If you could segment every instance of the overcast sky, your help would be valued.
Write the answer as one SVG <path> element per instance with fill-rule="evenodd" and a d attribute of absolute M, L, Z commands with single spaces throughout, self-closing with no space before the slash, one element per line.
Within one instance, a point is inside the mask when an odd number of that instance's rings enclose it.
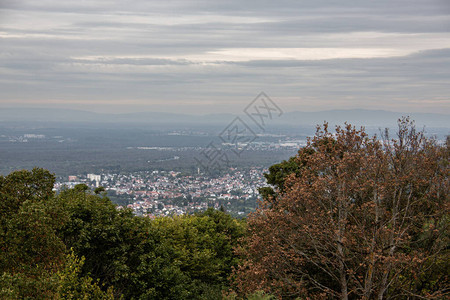
<path fill-rule="evenodd" d="M 184 113 L 240 113 L 260 91 L 264 91 L 285 111 L 312 111 L 343 108 L 381 109 L 404 112 L 429 112 L 450 113 L 450 0 L 382 0 L 372 1 L 340 0 L 281 1 L 241 0 L 216 1 L 172 0 L 159 1 L 137 0 L 126 1 L 98 0 L 63 1 L 59 0 L 0 0 L 0 107 L 56 107 L 111 112 L 158 111 Z"/>

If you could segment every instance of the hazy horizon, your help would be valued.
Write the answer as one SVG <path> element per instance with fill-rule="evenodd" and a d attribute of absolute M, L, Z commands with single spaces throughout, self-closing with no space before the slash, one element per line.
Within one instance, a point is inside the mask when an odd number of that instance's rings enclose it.
<path fill-rule="evenodd" d="M 5 108 L 0 111 L 0 123 L 44 123 L 67 123 L 79 124 L 84 123 L 101 124 L 138 124 L 169 125 L 173 128 L 179 129 L 194 126 L 198 128 L 216 126 L 223 127 L 231 122 L 237 117 L 249 124 L 254 122 L 243 111 L 237 114 L 223 113 L 198 114 L 144 111 L 129 113 L 114 113 L 55 108 Z M 397 120 L 403 117 L 409 117 L 420 127 L 450 129 L 450 118 L 448 114 L 398 112 L 379 110 L 352 109 L 348 110 L 341 109 L 310 112 L 294 111 L 286 111 L 269 116 L 268 111 L 261 110 L 265 120 L 274 126 L 315 126 L 327 122 L 332 126 L 346 123 L 358 126 L 365 126 L 382 128 L 396 126 Z M 258 114 L 253 116 L 258 118 Z"/>
<path fill-rule="evenodd" d="M 182 112 L 173 112 L 169 110 L 165 111 L 161 110 L 142 109 L 138 109 L 131 111 L 117 111 L 111 112 L 99 109 L 98 110 L 94 109 L 90 110 L 81 108 L 68 108 L 55 106 L 55 107 L 24 106 L 13 105 L 0 107 L 5 110 L 14 110 L 31 111 L 35 110 L 50 111 L 73 111 L 98 114 L 113 115 L 137 114 L 146 113 L 156 113 L 180 115 L 195 116 L 222 115 L 243 115 L 244 111 L 228 112 L 206 112 L 202 113 L 194 111 Z M 420 112 L 393 110 L 379 108 L 375 109 L 359 108 L 333 108 L 329 109 L 323 108 L 325 109 L 310 110 L 292 109 L 294 110 L 283 111 L 283 114 L 290 113 L 317 113 L 338 111 L 347 112 L 354 111 L 377 112 L 382 112 L 404 114 L 415 113 L 419 114 L 442 115 L 450 115 L 450 112 Z"/>

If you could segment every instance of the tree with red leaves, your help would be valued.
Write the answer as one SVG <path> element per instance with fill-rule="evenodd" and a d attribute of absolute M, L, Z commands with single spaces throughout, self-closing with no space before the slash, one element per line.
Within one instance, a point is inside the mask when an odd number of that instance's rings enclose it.
<path fill-rule="evenodd" d="M 449 187 L 448 172 L 449 145 L 438 145 L 436 141 L 426 138 L 422 132 L 416 132 L 414 125 L 408 118 L 400 119 L 397 137 L 391 139 L 387 131 L 379 138 L 367 136 L 363 129 L 358 130 L 348 124 L 343 128 L 337 127 L 335 134 L 329 131 L 327 124 L 318 128 L 315 137 L 310 140 L 305 148 L 300 149 L 295 159 L 299 167 L 296 172 L 286 176 L 282 189 L 267 195 L 257 211 L 248 218 L 249 233 L 245 244 L 237 250 L 243 256 L 243 262 L 235 272 L 235 285 L 239 294 L 244 295 L 259 290 L 263 290 L 284 299 L 421 299 L 442 299 L 449 295 L 448 273 L 449 265 L 449 208 L 448 193 Z"/>

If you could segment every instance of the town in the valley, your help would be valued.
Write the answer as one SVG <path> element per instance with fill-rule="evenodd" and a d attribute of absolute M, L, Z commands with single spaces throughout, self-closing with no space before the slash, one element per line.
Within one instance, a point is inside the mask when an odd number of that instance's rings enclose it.
<path fill-rule="evenodd" d="M 85 184 L 93 190 L 98 187 L 103 187 L 107 196 L 114 202 L 118 204 L 118 209 L 126 207 L 131 208 L 136 215 L 152 217 L 161 216 L 178 215 L 197 212 L 205 210 L 209 207 L 225 210 L 235 216 L 243 217 L 256 209 L 259 197 L 258 188 L 267 185 L 263 174 L 268 171 L 263 168 L 255 167 L 242 170 L 231 168 L 222 175 L 212 176 L 202 173 L 198 170 L 197 174 L 184 174 L 180 172 L 155 170 L 123 174 L 89 174 L 68 176 L 67 178 L 60 178 L 55 185 L 56 190 L 73 187 L 79 184 Z"/>

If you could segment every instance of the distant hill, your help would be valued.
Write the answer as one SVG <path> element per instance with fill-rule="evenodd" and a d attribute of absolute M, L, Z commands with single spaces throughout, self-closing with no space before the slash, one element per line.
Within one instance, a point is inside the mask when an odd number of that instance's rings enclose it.
<path fill-rule="evenodd" d="M 450 115 L 431 113 L 407 113 L 378 110 L 350 109 L 352 110 L 333 110 L 313 112 L 301 112 L 297 111 L 293 112 L 288 112 L 281 116 L 278 122 L 284 124 L 292 124 L 294 123 L 306 125 L 315 124 L 322 124 L 325 120 L 331 124 L 342 124 L 345 122 L 355 125 L 374 126 L 391 126 L 396 124 L 398 119 L 404 116 L 409 116 L 414 120 L 418 126 L 437 127 L 441 127 L 450 128 Z"/>
<path fill-rule="evenodd" d="M 25 108 L 0 108 L 0 122 L 64 122 L 77 123 L 81 122 L 98 123 L 136 123 L 159 124 L 184 124 L 225 125 L 234 119 L 235 115 L 231 114 L 217 114 L 195 115 L 160 112 L 146 112 L 117 114 L 97 113 L 79 110 L 63 109 Z M 332 110 L 312 112 L 302 112 L 298 111 L 290 112 L 285 112 L 281 117 L 274 117 L 274 119 L 268 122 L 272 125 L 286 125 L 290 126 L 303 125 L 311 125 L 322 124 L 325 120 L 332 125 L 346 122 L 356 125 L 389 127 L 396 124 L 398 118 L 405 116 L 409 116 L 414 120 L 418 126 L 437 127 L 450 128 L 450 115 L 445 114 L 425 113 L 406 113 L 378 110 L 351 109 L 349 110 Z M 240 116 L 245 120 L 246 116 Z"/>

